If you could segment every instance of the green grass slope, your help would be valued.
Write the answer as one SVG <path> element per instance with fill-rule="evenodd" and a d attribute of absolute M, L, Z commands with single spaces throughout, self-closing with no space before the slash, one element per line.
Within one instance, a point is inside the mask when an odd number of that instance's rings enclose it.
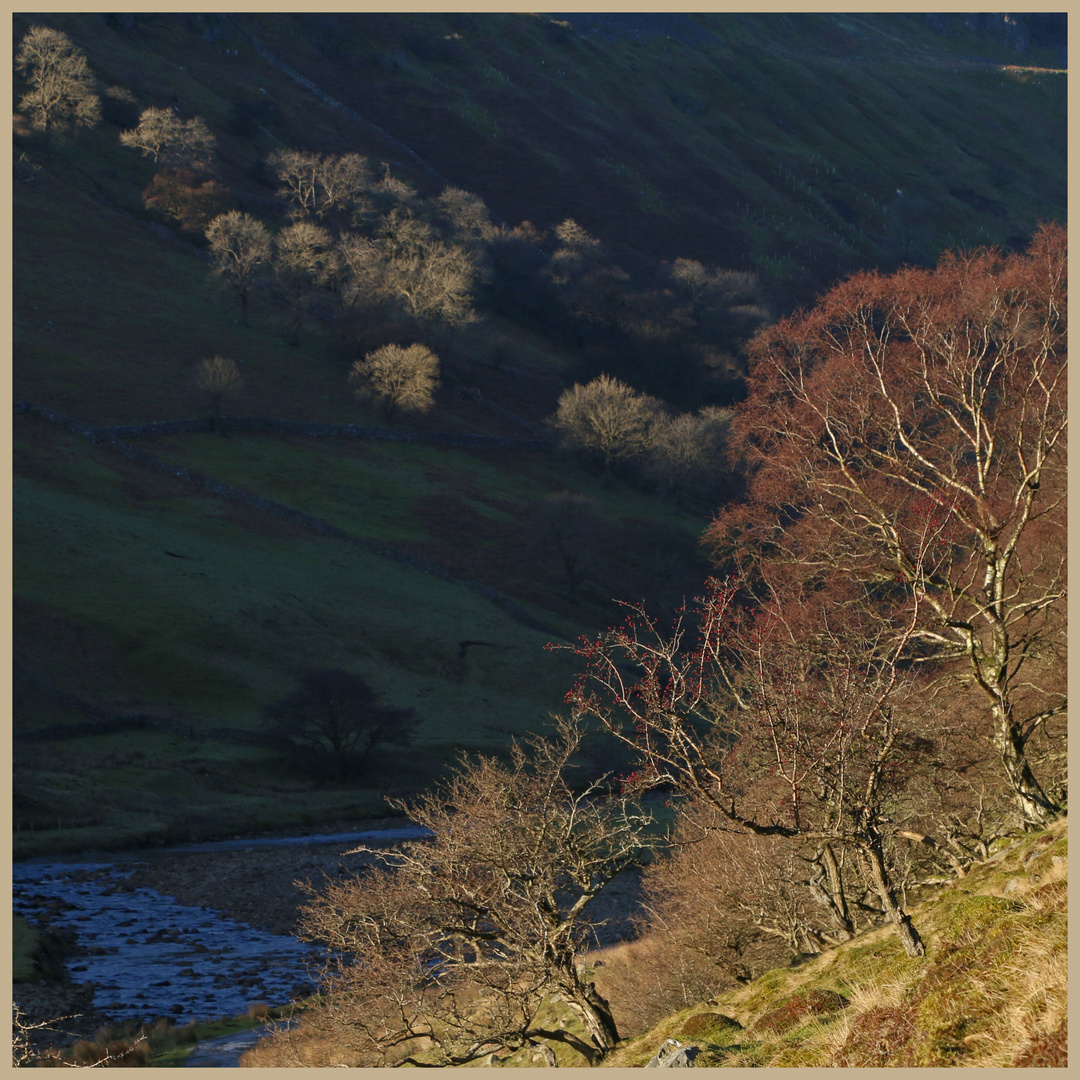
<path fill-rule="evenodd" d="M 701 1049 L 695 1065 L 715 1067 L 942 1067 L 1065 1066 L 1067 1040 L 1067 819 L 1043 831 L 1003 845 L 990 859 L 912 909 L 912 917 L 928 947 L 924 958 L 907 958 L 891 925 L 874 930 L 796 967 L 771 971 L 745 986 L 669 1017 L 646 1033 L 621 1045 L 603 1064 L 615 1067 L 645 1065 L 669 1037 Z"/>

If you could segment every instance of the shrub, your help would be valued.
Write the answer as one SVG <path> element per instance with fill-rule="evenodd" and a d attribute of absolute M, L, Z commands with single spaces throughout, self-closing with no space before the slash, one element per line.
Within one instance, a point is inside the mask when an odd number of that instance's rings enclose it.
<path fill-rule="evenodd" d="M 179 223 L 181 230 L 202 235 L 210 221 L 232 208 L 231 193 L 215 180 L 202 178 L 189 168 L 163 169 L 156 174 L 143 192 L 143 200 L 145 208 L 157 210 Z"/>
<path fill-rule="evenodd" d="M 73 1046 L 71 1053 L 76 1065 L 85 1067 L 105 1064 L 109 1067 L 146 1067 L 150 1060 L 150 1048 L 146 1040 L 140 1037 L 135 1042 L 120 1038 L 113 1038 L 103 1041 L 78 1040 Z"/>
<path fill-rule="evenodd" d="M 754 1027 L 757 1032 L 779 1033 L 787 1030 L 806 1018 L 826 1016 L 847 1006 L 847 999 L 841 994 L 831 991 L 815 988 L 809 991 L 792 996 L 777 1008 L 769 1011 L 755 1022 Z"/>
<path fill-rule="evenodd" d="M 680 1034 L 689 1038 L 705 1039 L 712 1042 L 716 1042 L 742 1030 L 742 1025 L 736 1020 L 723 1014 L 710 1012 L 695 1014 L 685 1022 L 680 1030 Z"/>

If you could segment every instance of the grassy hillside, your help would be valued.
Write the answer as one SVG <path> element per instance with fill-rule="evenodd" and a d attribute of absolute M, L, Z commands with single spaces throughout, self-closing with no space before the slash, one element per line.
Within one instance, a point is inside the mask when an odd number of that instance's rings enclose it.
<path fill-rule="evenodd" d="M 359 149 L 410 175 L 423 191 L 451 184 L 478 192 L 507 223 L 529 219 L 545 228 L 571 215 L 628 259 L 689 257 L 762 272 L 778 296 L 807 300 L 840 273 L 862 266 L 933 260 L 946 245 L 1023 241 L 1038 220 L 1065 216 L 1065 85 L 1060 50 L 1030 46 L 1021 52 L 1002 34 L 939 26 L 920 15 L 722 15 L 624 16 L 608 23 L 578 15 L 427 14 L 138 16 L 131 20 L 57 14 L 52 23 L 71 33 L 106 78 L 135 92 L 140 101 L 175 101 L 223 135 L 237 171 L 257 172 L 257 161 L 280 144 L 339 151 Z M 345 108 L 328 107 L 267 61 L 269 54 Z"/>
<path fill-rule="evenodd" d="M 909 911 L 928 947 L 925 957 L 907 958 L 892 926 L 882 926 L 794 966 L 772 970 L 746 985 L 670 1015 L 645 1032 L 624 1040 L 601 1064 L 607 1068 L 644 1067 L 669 1038 L 697 1050 L 694 1067 L 1063 1067 L 1067 1060 L 1067 821 L 1063 819 L 1047 830 L 1002 843 L 986 862 L 972 866 L 962 879 L 934 887 Z M 245 1055 L 243 1064 L 253 1066 L 355 1064 L 341 1046 L 326 1046 L 302 1027 L 286 1040 L 267 1040 Z M 589 954 L 598 990 L 610 999 L 617 1022 L 623 1004 L 609 972 L 620 964 L 633 963 L 633 942 Z M 584 1029 L 566 1006 L 552 999 L 544 1024 L 584 1035 Z M 538 1054 L 528 1049 L 472 1064 L 535 1068 Z M 560 1065 L 579 1066 L 583 1060 L 563 1043 L 550 1042 Z"/>
<path fill-rule="evenodd" d="M 910 911 L 927 945 L 926 957 L 907 958 L 892 927 L 877 929 L 795 967 L 771 971 L 748 985 L 670 1017 L 618 1049 L 604 1064 L 615 1067 L 645 1065 L 668 1037 L 702 1049 L 696 1064 L 723 1067 L 938 1067 L 1065 1066 L 1067 1040 L 1067 820 L 1001 847 L 991 858 Z"/>
<path fill-rule="evenodd" d="M 834 277 L 859 265 L 933 259 L 948 244 L 1006 241 L 1029 233 L 1038 218 L 1060 216 L 1064 206 L 1064 79 L 1060 75 L 1002 72 L 1002 64 L 1061 65 L 1049 53 L 1021 56 L 985 35 L 940 36 L 918 16 L 840 15 L 686 15 L 655 22 L 597 22 L 571 15 L 448 15 L 345 17 L 293 16 L 287 29 L 274 17 L 253 17 L 209 27 L 218 45 L 246 52 L 249 34 L 333 96 L 403 142 L 452 183 L 480 192 L 502 218 L 552 224 L 568 214 L 618 249 L 655 259 L 680 255 L 763 272 L 769 285 L 781 295 L 807 299 Z"/>
<path fill-rule="evenodd" d="M 363 154 L 432 196 L 448 183 L 474 191 L 510 226 L 528 218 L 546 230 L 571 215 L 599 237 L 640 283 L 652 287 L 660 261 L 686 257 L 760 273 L 775 309 L 808 297 L 847 268 L 934 257 L 946 243 L 1019 242 L 1040 218 L 1064 217 L 1064 77 L 1046 70 L 1058 62 L 1033 44 L 1018 72 L 1013 46 L 982 33 L 944 37 L 916 17 L 699 15 L 615 26 L 550 15 L 57 15 L 14 16 L 16 42 L 37 21 L 65 31 L 86 54 L 103 93 L 104 121 L 92 130 L 46 138 L 15 117 L 13 345 L 13 396 L 95 425 L 181 419 L 210 411 L 194 385 L 194 365 L 217 352 L 238 361 L 245 385 L 225 402 L 229 413 L 337 423 L 383 423 L 351 395 L 345 375 L 359 348 L 356 327 L 315 311 L 299 348 L 286 347 L 267 299 L 255 298 L 250 329 L 209 272 L 202 236 L 179 231 L 142 202 L 156 167 L 117 141 L 149 105 L 201 116 L 218 138 L 218 179 L 238 207 L 280 225 L 285 218 L 264 159 L 280 146 Z M 16 684 L 16 731 L 87 720 L 71 697 L 108 714 L 146 713 L 196 725 L 258 731 L 262 711 L 311 667 L 345 666 L 422 720 L 414 752 L 375 755 L 358 783 L 338 788 L 292 770 L 271 749 L 143 731 L 16 746 L 17 853 L 306 824 L 380 813 L 383 794 L 422 787 L 461 748 L 497 751 L 559 708 L 573 670 L 545 641 L 599 629 L 618 617 L 614 599 L 641 599 L 670 610 L 708 571 L 695 542 L 705 520 L 638 486 L 610 482 L 555 453 L 260 434 L 158 436 L 139 441 L 146 453 L 323 519 L 358 541 L 376 541 L 440 564 L 453 578 L 446 581 L 161 474 L 34 415 L 15 417 L 14 658 L 37 679 Z M 416 422 L 418 429 L 519 437 L 525 430 L 483 406 L 484 399 L 534 424 L 548 418 L 584 357 L 544 328 L 487 310 L 482 321 L 456 335 L 434 411 Z M 588 499 L 591 562 L 580 583 L 570 580 L 543 522 L 549 498 L 567 490 Z M 551 632 L 536 631 L 470 587 L 472 581 L 498 590 Z M 619 763 L 598 739 L 591 764 L 599 770 Z"/>

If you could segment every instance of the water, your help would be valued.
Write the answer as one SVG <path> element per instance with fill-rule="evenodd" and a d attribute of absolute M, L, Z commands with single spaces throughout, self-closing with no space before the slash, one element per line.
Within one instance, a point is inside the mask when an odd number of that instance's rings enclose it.
<path fill-rule="evenodd" d="M 315 949 L 291 936 L 271 933 L 229 918 L 209 908 L 185 905 L 150 889 L 124 886 L 131 871 L 102 860 L 94 861 L 34 859 L 13 865 L 14 912 L 35 922 L 43 912 L 51 913 L 51 926 L 69 928 L 77 932 L 77 954 L 67 964 L 76 983 L 93 983 L 93 1007 L 113 1020 L 146 1019 L 169 1015 L 179 1023 L 243 1014 L 252 1003 L 282 1004 L 313 991 Z M 386 843 L 429 835 L 417 826 L 357 833 L 220 842 L 166 849 L 159 853 L 241 850 L 284 845 Z M 125 853 L 123 861 L 129 863 L 133 855 Z"/>
<path fill-rule="evenodd" d="M 309 960 L 315 959 L 311 946 L 289 936 L 272 934 L 225 917 L 209 908 L 188 906 L 147 888 L 125 892 L 121 886 L 128 874 L 108 864 L 33 863 L 14 866 L 14 912 L 34 920 L 43 907 L 53 912 L 50 926 L 74 929 L 78 937 L 77 954 L 67 961 L 73 979 L 80 983 L 93 982 L 93 1008 L 114 1020 L 147 1019 L 167 1015 L 179 1022 L 243 1014 L 253 1002 L 284 1003 L 310 985 Z"/>

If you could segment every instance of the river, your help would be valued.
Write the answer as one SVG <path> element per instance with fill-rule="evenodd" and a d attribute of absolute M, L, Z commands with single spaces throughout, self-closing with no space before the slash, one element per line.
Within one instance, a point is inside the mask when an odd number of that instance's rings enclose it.
<path fill-rule="evenodd" d="M 78 935 L 75 953 L 66 963 L 75 982 L 92 984 L 94 1010 L 117 1021 L 167 1016 L 179 1023 L 243 1014 L 253 1003 L 283 1004 L 312 992 L 316 951 L 295 937 L 252 926 L 211 907 L 183 903 L 156 890 L 131 884 L 146 864 L 178 855 L 199 864 L 200 857 L 223 852 L 253 852 L 268 848 L 311 847 L 337 855 L 346 844 L 388 844 L 427 835 L 417 826 L 325 835 L 224 841 L 143 852 L 125 852 L 92 857 L 36 858 L 13 865 L 14 912 L 36 922 L 44 916 L 50 926 L 71 929 Z"/>

